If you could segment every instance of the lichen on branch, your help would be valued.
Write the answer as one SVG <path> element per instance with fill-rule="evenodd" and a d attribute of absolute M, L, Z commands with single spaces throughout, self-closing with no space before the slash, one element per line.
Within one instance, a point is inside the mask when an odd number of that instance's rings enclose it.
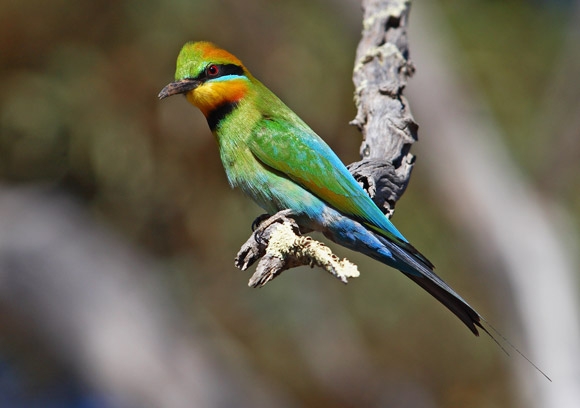
<path fill-rule="evenodd" d="M 250 287 L 261 287 L 287 269 L 294 268 L 300 266 L 321 267 L 344 283 L 348 283 L 348 278 L 359 277 L 359 272 L 356 266 L 346 259 L 340 259 L 324 244 L 300 233 L 299 227 L 295 220 L 289 217 L 284 212 L 280 212 L 260 224 L 242 247 L 236 258 L 235 263 L 239 269 L 245 270 L 259 259 L 257 268 L 249 282 Z"/>

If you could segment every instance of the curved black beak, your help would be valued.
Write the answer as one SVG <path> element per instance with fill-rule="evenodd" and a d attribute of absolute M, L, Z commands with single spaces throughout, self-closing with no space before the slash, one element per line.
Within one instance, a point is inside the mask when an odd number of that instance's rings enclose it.
<path fill-rule="evenodd" d="M 178 94 L 184 94 L 198 87 L 202 82 L 197 80 L 191 79 L 183 79 L 178 81 L 170 83 L 163 88 L 158 95 L 158 99 L 163 99 L 170 96 Z"/>

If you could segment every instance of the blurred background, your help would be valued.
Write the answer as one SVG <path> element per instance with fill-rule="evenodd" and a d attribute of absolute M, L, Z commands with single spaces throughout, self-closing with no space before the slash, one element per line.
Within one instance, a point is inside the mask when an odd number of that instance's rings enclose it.
<path fill-rule="evenodd" d="M 410 20 L 410 50 L 417 69 L 407 94 L 419 128 L 420 142 L 412 147 L 418 158 L 409 187 L 392 219 L 401 231 L 436 264 L 439 274 L 554 380 L 552 385 L 508 347 L 510 358 L 485 335 L 477 339 L 452 315 L 402 275 L 358 254 L 332 247 L 358 265 L 362 276 L 345 286 L 321 271 L 304 268 L 288 272 L 260 290 L 247 288 L 250 273 L 237 271 L 232 262 L 260 209 L 227 184 L 214 140 L 201 113 L 178 97 L 158 102 L 156 95 L 172 79 L 179 48 L 188 40 L 211 40 L 235 54 L 335 149 L 346 164 L 357 160 L 361 135 L 347 123 L 355 117 L 351 73 L 363 23 L 358 0 L 288 0 L 283 2 L 218 0 L 0 1 L 0 407 L 85 407 L 104 408 L 158 406 L 435 407 L 520 407 L 577 406 L 574 392 L 580 385 L 578 366 L 578 238 L 580 203 L 580 5 L 572 0 L 449 0 L 413 2 Z M 548 405 L 560 396 L 561 405 Z"/>

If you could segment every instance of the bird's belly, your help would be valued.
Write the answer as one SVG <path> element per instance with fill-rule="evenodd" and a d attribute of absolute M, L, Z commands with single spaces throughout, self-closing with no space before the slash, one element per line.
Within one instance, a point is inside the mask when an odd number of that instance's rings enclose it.
<path fill-rule="evenodd" d="M 249 169 L 247 164 L 243 165 L 242 169 L 235 165 L 230 167 L 230 171 L 228 171 L 228 178 L 232 186 L 240 188 L 262 208 L 269 213 L 273 214 L 279 211 L 289 209 L 293 211 L 296 215 L 303 215 L 312 220 L 318 219 L 321 215 L 326 204 L 317 197 L 293 181 L 285 177 L 256 161 Z"/>

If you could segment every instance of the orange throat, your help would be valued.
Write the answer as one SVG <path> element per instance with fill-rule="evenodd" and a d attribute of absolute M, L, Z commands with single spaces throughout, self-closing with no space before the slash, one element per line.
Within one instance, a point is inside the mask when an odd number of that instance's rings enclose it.
<path fill-rule="evenodd" d="M 207 119 L 213 111 L 222 106 L 228 104 L 237 103 L 247 94 L 249 84 L 248 80 L 244 78 L 232 79 L 221 81 L 213 81 L 202 84 L 197 88 L 187 93 L 186 96 L 189 102 L 200 109 Z"/>

